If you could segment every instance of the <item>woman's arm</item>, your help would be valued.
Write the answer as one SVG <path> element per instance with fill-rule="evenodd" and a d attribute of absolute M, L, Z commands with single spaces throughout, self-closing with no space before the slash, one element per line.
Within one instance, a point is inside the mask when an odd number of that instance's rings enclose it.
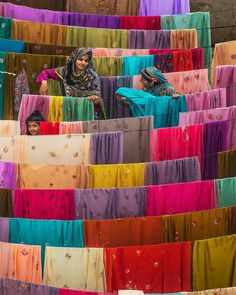
<path fill-rule="evenodd" d="M 39 90 L 39 94 L 42 95 L 46 95 L 48 90 L 48 85 L 47 81 L 50 77 L 51 78 L 55 80 L 59 80 L 61 79 L 57 73 L 56 74 L 56 69 L 47 69 L 43 71 L 37 76 L 36 81 L 37 83 L 41 83 L 40 89 Z"/>

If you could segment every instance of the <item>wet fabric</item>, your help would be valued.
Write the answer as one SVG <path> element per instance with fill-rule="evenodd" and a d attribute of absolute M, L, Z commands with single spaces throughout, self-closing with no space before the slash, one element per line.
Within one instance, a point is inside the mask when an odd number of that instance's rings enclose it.
<path fill-rule="evenodd" d="M 161 243 L 162 231 L 162 222 L 161 217 L 136 217 L 138 218 L 124 219 L 102 220 L 90 220 L 84 221 L 84 241 L 85 247 L 119 247 L 141 245 L 146 245 L 157 244 Z"/>
<path fill-rule="evenodd" d="M 75 190 L 75 209 L 76 219 L 94 220 L 120 218 L 128 218 L 135 217 L 144 216 L 145 209 L 146 205 L 146 187 L 138 187 L 136 188 L 119 188 L 87 190 Z"/>
<path fill-rule="evenodd" d="M 160 245 L 118 248 L 105 248 L 105 263 L 107 286 L 107 292 L 116 292 L 123 289 L 132 289 L 136 288 L 140 290 L 145 290 L 145 292 L 159 293 L 163 292 L 167 293 L 181 291 L 187 291 L 191 289 L 190 275 L 191 269 L 191 243 L 179 243 L 175 244 L 170 244 Z"/>
<path fill-rule="evenodd" d="M 74 190 L 28 190 L 24 190 L 16 189 L 14 192 L 14 217 L 19 218 L 44 219 L 69 220 L 75 219 Z"/>
<path fill-rule="evenodd" d="M 198 290 L 209 289 L 217 287 L 222 288 L 235 285 L 236 278 L 235 275 L 235 264 L 231 262 L 235 260 L 235 250 L 236 236 L 232 235 L 218 238 L 194 242 L 193 251 L 193 290 L 197 291 Z M 224 268 L 226 264 L 228 267 Z M 224 270 L 222 273 L 222 268 Z"/>

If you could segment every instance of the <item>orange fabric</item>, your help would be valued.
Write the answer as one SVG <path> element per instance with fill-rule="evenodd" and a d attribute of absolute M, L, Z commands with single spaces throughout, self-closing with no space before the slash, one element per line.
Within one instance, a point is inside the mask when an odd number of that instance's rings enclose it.
<path fill-rule="evenodd" d="M 196 29 L 184 29 L 182 30 L 171 30 L 170 44 L 170 48 L 175 49 L 187 49 L 196 48 L 198 47 L 197 42 L 197 33 Z"/>
<path fill-rule="evenodd" d="M 140 218 L 121 219 L 107 220 L 100 220 L 84 221 L 84 247 L 118 247 L 122 246 L 143 245 L 157 244 L 161 243 L 162 229 L 162 221 L 161 217 L 144 217 Z"/>

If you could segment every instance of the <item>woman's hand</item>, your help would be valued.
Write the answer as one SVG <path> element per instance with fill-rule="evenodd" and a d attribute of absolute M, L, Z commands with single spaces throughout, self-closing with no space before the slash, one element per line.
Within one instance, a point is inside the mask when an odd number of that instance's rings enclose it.
<path fill-rule="evenodd" d="M 95 95 L 91 95 L 93 96 L 89 96 L 88 99 L 94 103 L 94 105 L 96 105 L 100 104 L 100 97 L 99 97 Z"/>
<path fill-rule="evenodd" d="M 43 80 L 41 83 L 41 86 L 39 90 L 39 94 L 42 95 L 47 95 L 48 87 L 48 85 L 47 80 Z"/>
<path fill-rule="evenodd" d="M 178 93 L 174 93 L 172 96 L 173 99 L 178 99 L 180 96 L 180 94 Z"/>
<path fill-rule="evenodd" d="M 117 100 L 121 101 L 124 105 L 129 106 L 130 105 L 128 101 L 126 100 L 128 99 L 126 99 L 120 95 L 118 94 L 115 95 L 115 96 Z"/>

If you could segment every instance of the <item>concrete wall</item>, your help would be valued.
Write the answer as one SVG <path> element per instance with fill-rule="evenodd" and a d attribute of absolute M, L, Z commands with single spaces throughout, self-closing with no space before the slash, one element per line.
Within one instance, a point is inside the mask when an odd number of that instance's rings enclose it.
<path fill-rule="evenodd" d="M 209 11 L 211 15 L 211 28 L 212 44 L 223 42 L 225 41 L 236 40 L 236 0 L 190 0 L 191 6 L 191 12 L 202 11 Z"/>

